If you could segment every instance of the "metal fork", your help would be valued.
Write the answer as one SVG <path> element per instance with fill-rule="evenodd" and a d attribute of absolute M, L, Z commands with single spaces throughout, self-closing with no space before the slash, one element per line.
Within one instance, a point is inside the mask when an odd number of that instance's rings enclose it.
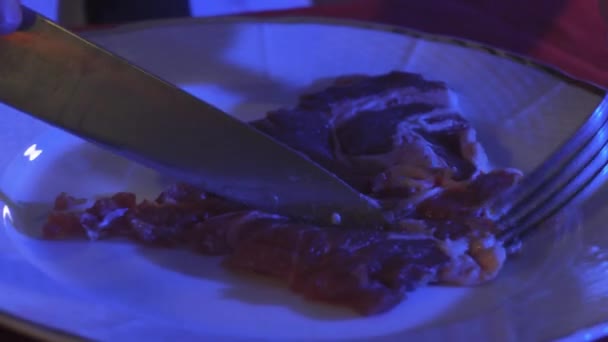
<path fill-rule="evenodd" d="M 491 212 L 500 217 L 499 222 L 505 229 L 498 237 L 504 245 L 508 245 L 516 241 L 535 228 L 554 216 L 567 206 L 579 203 L 587 198 L 608 180 L 608 96 L 607 94 L 596 110 L 571 139 L 549 157 L 545 162 L 524 178 L 522 182 L 511 191 L 496 200 L 491 207 Z M 598 0 L 599 12 L 608 25 L 608 0 Z"/>
<path fill-rule="evenodd" d="M 503 196 L 499 197 L 492 205 L 490 210 L 499 216 L 499 224 L 505 228 L 498 238 L 505 245 L 509 245 L 517 241 L 526 234 L 552 217 L 567 206 L 574 205 L 586 199 L 602 185 L 608 178 L 608 96 L 606 96 L 595 111 L 571 138 L 530 174 L 524 177 L 518 185 Z"/>

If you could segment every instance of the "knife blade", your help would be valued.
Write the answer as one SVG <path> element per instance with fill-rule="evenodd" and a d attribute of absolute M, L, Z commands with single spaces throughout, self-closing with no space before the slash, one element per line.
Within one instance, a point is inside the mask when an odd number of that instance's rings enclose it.
<path fill-rule="evenodd" d="M 384 219 L 375 202 L 357 192 L 345 183 L 304 156 L 229 115 L 130 63 L 72 33 L 24 6 L 24 21 L 18 32 L 0 38 L 0 101 L 55 126 L 160 172 L 226 198 L 247 204 L 255 208 L 325 225 L 336 224 L 375 227 L 384 224 Z"/>

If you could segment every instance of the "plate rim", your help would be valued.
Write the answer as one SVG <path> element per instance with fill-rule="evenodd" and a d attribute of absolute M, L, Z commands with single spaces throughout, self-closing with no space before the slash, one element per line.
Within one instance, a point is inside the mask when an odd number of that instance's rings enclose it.
<path fill-rule="evenodd" d="M 366 29 L 372 31 L 381 31 L 436 42 L 450 44 L 476 50 L 537 69 L 560 79 L 565 82 L 582 88 L 597 95 L 608 96 L 608 89 L 583 79 L 571 75 L 557 67 L 524 55 L 513 52 L 470 39 L 449 35 L 431 33 L 416 29 L 400 26 L 356 19 L 350 19 L 304 15 L 259 16 L 254 14 L 245 14 L 243 15 L 233 15 L 209 17 L 179 18 L 147 20 L 123 24 L 119 24 L 104 28 L 85 28 L 71 31 L 88 39 L 98 36 L 165 26 L 179 26 L 203 24 L 230 24 L 249 23 L 260 24 L 267 23 L 290 24 L 323 24 L 329 26 L 345 27 Z"/>
<path fill-rule="evenodd" d="M 408 36 L 419 39 L 455 45 L 476 50 L 540 70 L 565 82 L 581 88 L 589 92 L 608 99 L 608 90 L 591 82 L 579 79 L 555 67 L 528 57 L 472 40 L 448 35 L 430 33 L 415 29 L 388 24 L 361 20 L 314 16 L 287 15 L 271 16 L 258 16 L 254 14 L 208 17 L 195 17 L 149 20 L 113 25 L 106 27 L 95 27 L 76 29 L 71 31 L 88 40 L 93 40 L 98 37 L 153 28 L 179 26 L 222 24 L 262 24 L 266 23 L 289 24 L 320 24 L 328 26 L 356 28 Z M 69 342 L 86 340 L 74 333 L 48 325 L 23 318 L 16 314 L 0 309 L 0 326 L 29 337 L 52 341 Z M 563 336 L 558 340 L 567 341 L 588 341 L 592 338 L 599 338 L 606 335 L 607 318 L 606 321 L 583 327 Z"/>
<path fill-rule="evenodd" d="M 74 333 L 30 320 L 22 318 L 17 315 L 1 309 L 0 314 L 0 327 L 5 328 L 12 332 L 28 337 L 42 340 L 60 342 L 71 342 L 84 341 L 85 339 Z"/>

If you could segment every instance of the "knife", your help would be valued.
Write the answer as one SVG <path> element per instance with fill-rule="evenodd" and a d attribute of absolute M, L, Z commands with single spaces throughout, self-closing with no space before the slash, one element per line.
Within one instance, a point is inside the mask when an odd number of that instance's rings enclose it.
<path fill-rule="evenodd" d="M 240 121 L 151 74 L 70 32 L 23 5 L 23 22 L 18 32 L 0 37 L 0 101 L 32 116 L 176 179 L 198 186 L 207 191 L 261 210 L 277 213 L 323 225 L 337 225 L 375 228 L 384 224 L 384 218 L 376 202 L 360 194 L 345 183 L 304 156 Z"/>

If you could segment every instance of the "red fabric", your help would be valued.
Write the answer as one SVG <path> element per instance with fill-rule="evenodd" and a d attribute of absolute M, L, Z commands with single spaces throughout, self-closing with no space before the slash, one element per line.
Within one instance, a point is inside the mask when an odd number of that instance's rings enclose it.
<path fill-rule="evenodd" d="M 533 58 L 546 64 L 555 66 L 577 78 L 608 88 L 608 25 L 600 13 L 598 0 L 394 0 L 354 0 L 338 5 L 331 5 L 289 10 L 255 13 L 260 16 L 296 15 L 319 16 L 356 19 L 403 26 L 431 33 L 455 36 L 480 42 Z"/>

